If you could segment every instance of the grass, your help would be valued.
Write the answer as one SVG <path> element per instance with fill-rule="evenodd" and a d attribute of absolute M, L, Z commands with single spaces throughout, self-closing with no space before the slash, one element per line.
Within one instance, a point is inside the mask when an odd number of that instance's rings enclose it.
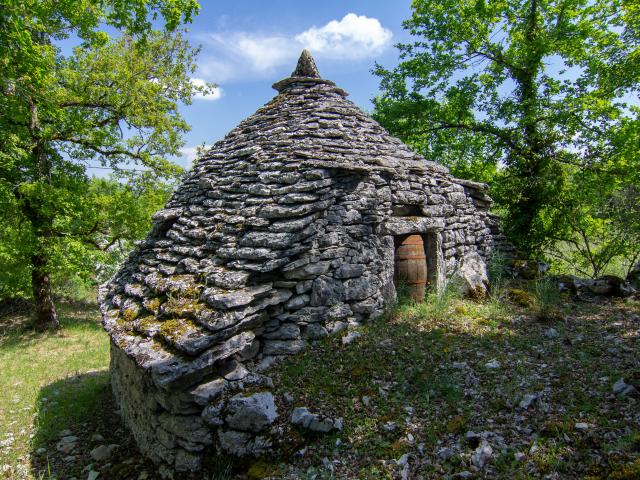
<path fill-rule="evenodd" d="M 344 346 L 339 335 L 327 337 L 270 371 L 278 404 L 279 424 L 287 438 L 278 453 L 257 462 L 236 463 L 220 457 L 208 478 L 230 480 L 238 473 L 247 478 L 320 479 L 395 479 L 401 475 L 397 459 L 409 454 L 409 478 L 443 478 L 466 470 L 481 478 L 543 478 L 634 479 L 640 471 L 640 410 L 637 398 L 617 399 L 610 388 L 619 377 L 640 386 L 639 301 L 605 301 L 599 304 L 575 303 L 567 298 L 552 298 L 534 282 L 516 286 L 533 298 L 532 304 L 512 301 L 497 289 L 482 303 L 461 299 L 453 286 L 423 302 L 402 302 L 390 317 L 358 327 L 362 337 Z M 11 326 L 0 325 L 0 459 L 0 479 L 86 478 L 85 466 L 94 463 L 87 453 L 94 445 L 89 438 L 95 431 L 104 435 L 106 443 L 122 444 L 109 466 L 100 464 L 100 478 L 137 479 L 142 472 L 156 471 L 142 460 L 118 419 L 108 385 L 108 338 L 99 325 L 96 306 L 63 305 L 60 310 L 62 329 L 56 333 L 37 334 L 21 326 L 26 318 L 13 315 Z M 296 405 L 344 420 L 344 432 L 316 436 L 293 427 L 287 419 Z M 475 469 L 470 460 L 476 446 L 464 439 L 467 432 L 483 432 L 494 449 L 494 456 L 483 470 Z M 77 461 L 71 466 L 54 447 L 61 431 L 67 429 L 82 437 L 83 450 L 74 452 Z M 539 395 L 532 407 L 524 411 L 518 404 L 526 393 Z M 552 305 L 554 314 L 541 321 L 540 304 Z M 442 448 L 450 448 L 455 454 L 446 460 L 437 455 Z M 592 424 L 587 431 L 577 431 L 576 422 Z M 285 391 L 295 399 L 291 405 L 283 402 Z M 559 335 L 550 339 L 544 333 L 552 327 Z M 486 366 L 495 359 L 500 368 Z M 37 455 L 39 448 L 46 449 L 47 455 Z"/>
<path fill-rule="evenodd" d="M 23 316 L 14 316 L 10 325 L 5 324 L 0 332 L 0 424 L 0 440 L 8 444 L 0 450 L 0 467 L 5 469 L 7 478 L 31 478 L 31 451 L 47 444 L 69 425 L 85 420 L 95 406 L 96 393 L 107 385 L 108 352 L 109 342 L 99 323 L 99 316 L 95 306 L 63 305 L 58 309 L 62 328 L 57 332 L 36 333 L 26 328 L 27 319 Z M 84 381 L 72 381 L 68 380 L 88 373 Z M 46 471 L 41 474 L 47 478 Z"/>
<path fill-rule="evenodd" d="M 273 375 L 277 390 L 291 393 L 295 406 L 305 406 L 316 412 L 344 417 L 345 431 L 328 437 L 309 437 L 295 446 L 308 445 L 305 455 L 294 460 L 283 458 L 281 468 L 289 467 L 289 478 L 303 478 L 322 469 L 323 459 L 338 459 L 333 478 L 399 478 L 400 469 L 395 461 L 405 454 L 410 454 L 410 478 L 441 478 L 465 471 L 484 478 L 541 478 L 554 473 L 560 478 L 635 478 L 640 455 L 637 448 L 640 431 L 638 400 L 613 397 L 610 386 L 619 378 L 634 379 L 640 367 L 640 342 L 628 334 L 637 330 L 638 302 L 606 301 L 599 305 L 576 304 L 567 298 L 552 298 L 547 290 L 533 283 L 523 286 L 536 301 L 527 308 L 505 301 L 497 292 L 482 303 L 463 300 L 449 291 L 439 297 L 431 296 L 423 303 L 406 302 L 398 306 L 392 318 L 364 325 L 356 343 L 342 346 L 340 338 L 327 338 L 300 355 L 287 360 Z M 467 431 L 486 432 L 495 454 L 486 469 L 479 471 L 470 461 L 475 448 L 463 439 Z M 518 404 L 527 392 L 540 396 L 534 406 L 524 411 Z M 456 454 L 445 461 L 436 454 L 443 447 L 451 448 Z M 574 425 L 579 422 L 593 424 L 587 432 L 577 431 Z M 560 335 L 549 340 L 544 334 L 552 326 Z M 540 312 L 548 308 L 555 313 L 541 319 Z M 491 360 L 498 360 L 500 369 L 485 366 Z M 524 460 L 516 461 L 516 453 L 525 454 Z M 392 421 L 394 429 L 386 428 Z"/>

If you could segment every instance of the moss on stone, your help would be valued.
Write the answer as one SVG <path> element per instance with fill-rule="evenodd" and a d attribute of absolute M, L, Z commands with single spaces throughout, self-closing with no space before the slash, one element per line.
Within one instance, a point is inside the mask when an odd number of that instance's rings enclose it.
<path fill-rule="evenodd" d="M 137 308 L 129 307 L 131 308 L 127 308 L 122 312 L 121 319 L 126 322 L 131 322 L 137 318 L 139 314 L 139 310 Z"/>
<path fill-rule="evenodd" d="M 166 280 L 167 294 L 171 297 L 184 298 L 188 297 L 193 298 L 198 298 L 202 285 L 195 283 L 195 276 L 190 274 L 183 274 L 181 275 L 175 275 Z"/>
<path fill-rule="evenodd" d="M 257 480 L 274 477 L 274 476 L 278 477 L 281 473 L 278 466 L 268 463 L 263 460 L 258 460 L 250 466 L 247 472 L 247 478 L 251 480 Z"/>
<path fill-rule="evenodd" d="M 158 320 L 152 315 L 148 315 L 138 319 L 135 323 L 135 329 L 138 331 L 150 336 L 154 335 L 161 326 L 162 322 Z"/>
<path fill-rule="evenodd" d="M 446 432 L 454 434 L 459 434 L 464 433 L 467 426 L 467 418 L 462 415 L 458 415 L 449 419 L 446 424 Z"/>
<path fill-rule="evenodd" d="M 611 480 L 631 480 L 640 478 L 640 459 L 636 459 L 633 463 L 627 464 L 618 464 L 614 465 L 612 470 L 607 478 Z"/>
<path fill-rule="evenodd" d="M 170 298 L 169 301 L 164 304 L 163 313 L 168 316 L 176 318 L 185 316 L 190 317 L 195 317 L 198 312 L 204 308 L 204 305 L 200 303 L 198 299 L 188 298 Z"/>
<path fill-rule="evenodd" d="M 181 295 L 185 298 L 197 299 L 199 297 L 202 286 L 200 285 L 194 285 L 192 284 L 187 287 L 181 291 Z"/>
<path fill-rule="evenodd" d="M 511 288 L 507 291 L 509 299 L 518 305 L 527 308 L 533 307 L 534 303 L 534 299 L 532 295 L 528 292 L 524 290 L 516 288 Z"/>
<path fill-rule="evenodd" d="M 163 322 L 160 328 L 159 333 L 164 337 L 171 340 L 175 340 L 181 337 L 194 329 L 193 323 L 188 320 L 184 319 L 172 319 Z"/>
<path fill-rule="evenodd" d="M 143 304 L 146 309 L 154 314 L 158 314 L 161 303 L 162 303 L 160 298 L 159 297 L 155 297 L 155 298 L 144 300 Z"/>
<path fill-rule="evenodd" d="M 131 321 L 129 321 L 122 317 L 118 317 L 118 318 L 115 323 L 116 327 L 121 330 L 127 333 L 129 333 L 132 329 L 133 325 Z"/>

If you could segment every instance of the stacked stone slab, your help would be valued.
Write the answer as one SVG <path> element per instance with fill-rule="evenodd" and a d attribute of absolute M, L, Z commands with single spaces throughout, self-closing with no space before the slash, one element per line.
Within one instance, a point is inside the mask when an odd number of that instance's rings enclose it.
<path fill-rule="evenodd" d="M 180 470 L 198 470 L 206 454 L 260 455 L 277 442 L 276 411 L 270 378 L 263 373 L 275 360 L 302 351 L 308 342 L 379 316 L 394 302 L 394 236 L 412 233 L 430 234 L 430 281 L 439 286 L 469 256 L 487 257 L 499 237 L 496 221 L 488 211 L 491 204 L 485 185 L 451 178 L 446 169 L 415 154 L 354 105 L 334 83 L 320 78 L 310 55 L 305 50 L 293 75 L 273 85 L 279 95 L 244 121 L 200 158 L 164 209 L 154 216 L 154 227 L 144 242 L 134 251 L 118 274 L 100 290 L 104 326 L 111 338 L 111 374 L 113 390 L 124 420 L 146 456 Z"/>

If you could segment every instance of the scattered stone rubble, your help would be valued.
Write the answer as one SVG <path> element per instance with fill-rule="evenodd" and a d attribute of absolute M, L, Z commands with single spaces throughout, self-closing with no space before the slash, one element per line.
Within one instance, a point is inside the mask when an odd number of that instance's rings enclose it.
<path fill-rule="evenodd" d="M 330 81 L 321 79 L 309 54 L 305 51 L 294 74 L 273 86 L 280 93 L 202 156 L 164 209 L 155 214 L 153 230 L 99 294 L 104 326 L 111 338 L 111 383 L 123 418 L 144 454 L 179 471 L 198 471 L 204 456 L 218 452 L 242 456 L 264 454 L 277 440 L 276 420 L 279 414 L 270 378 L 264 374 L 277 360 L 302 351 L 309 342 L 382 315 L 395 300 L 394 276 L 394 237 L 421 233 L 426 240 L 429 282 L 436 287 L 460 269 L 477 284 L 484 280 L 484 262 L 497 242 L 502 242 L 485 185 L 451 178 L 446 169 L 417 155 L 346 99 L 346 93 Z"/>
<path fill-rule="evenodd" d="M 342 418 L 333 418 L 311 413 L 306 407 L 298 407 L 293 410 L 291 417 L 291 423 L 315 432 L 327 433 L 333 431 L 341 431 L 343 427 L 343 422 Z"/>

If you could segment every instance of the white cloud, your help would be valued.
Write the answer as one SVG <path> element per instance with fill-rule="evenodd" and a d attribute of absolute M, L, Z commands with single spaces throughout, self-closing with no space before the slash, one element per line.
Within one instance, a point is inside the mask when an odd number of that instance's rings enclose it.
<path fill-rule="evenodd" d="M 200 71 L 203 76 L 222 82 L 247 76 L 269 76 L 278 68 L 294 66 L 295 61 L 303 48 L 308 48 L 315 57 L 336 60 L 346 60 L 355 61 L 370 58 L 381 53 L 391 44 L 392 32 L 382 26 L 378 19 L 349 13 L 340 20 L 333 20 L 321 27 L 314 26 L 300 33 L 292 35 L 263 34 L 244 32 L 223 32 L 211 33 L 200 39 L 208 45 L 203 51 L 210 54 L 204 58 L 200 66 Z"/>
<path fill-rule="evenodd" d="M 200 67 L 200 73 L 209 78 L 215 78 L 218 83 L 241 77 L 246 74 L 268 75 L 276 68 L 292 61 L 296 54 L 296 48 L 291 47 L 291 39 L 283 36 L 263 36 L 242 32 L 220 34 L 209 34 L 204 39 L 216 56 L 205 58 Z"/>
<path fill-rule="evenodd" d="M 349 13 L 339 21 L 333 20 L 320 28 L 314 26 L 296 36 L 295 39 L 301 44 L 313 51 L 331 58 L 346 59 L 354 59 L 367 58 L 381 53 L 389 44 L 393 35 L 391 31 L 383 27 L 378 19 Z"/>
<path fill-rule="evenodd" d="M 190 165 L 199 157 L 201 153 L 209 149 L 212 145 L 199 145 L 191 147 L 185 147 L 179 150 L 182 155 L 182 158 L 186 160 Z"/>
<path fill-rule="evenodd" d="M 257 71 L 263 72 L 271 70 L 274 66 L 283 64 L 291 58 L 289 50 L 291 42 L 285 37 L 273 36 L 275 37 L 253 37 L 242 34 L 237 39 L 237 48 Z"/>
<path fill-rule="evenodd" d="M 221 98 L 223 94 L 223 90 L 219 87 L 215 87 L 206 95 L 200 92 L 199 92 L 194 95 L 194 99 L 197 100 L 213 101 L 217 100 Z M 206 81 L 200 78 L 192 78 L 191 81 L 192 84 L 198 87 L 206 87 L 207 83 Z"/>

